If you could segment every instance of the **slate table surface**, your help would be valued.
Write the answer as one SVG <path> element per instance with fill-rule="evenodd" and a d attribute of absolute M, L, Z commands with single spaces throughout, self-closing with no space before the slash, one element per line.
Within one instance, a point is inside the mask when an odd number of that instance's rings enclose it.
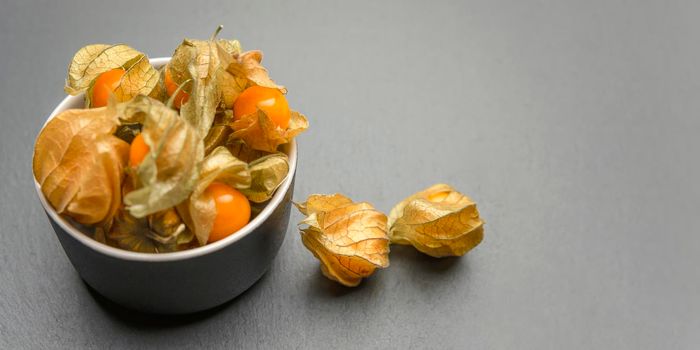
<path fill-rule="evenodd" d="M 700 3 L 691 1 L 291 1 L 124 1 L 102 2 L 0 1 L 0 348 L 248 348 L 643 349 L 692 349 L 700 344 L 700 63 Z M 270 271 L 246 293 L 217 309 L 181 318 L 138 314 L 113 304 L 86 287 L 65 256 L 35 196 L 30 169 L 33 141 L 46 117 L 65 94 L 62 90 L 67 64 L 76 50 L 89 43 L 127 43 L 155 57 L 169 56 L 183 37 L 208 38 L 218 24 L 225 25 L 221 37 L 239 38 L 246 49 L 262 49 L 273 78 L 289 87 L 289 104 L 308 115 L 312 127 L 299 137 L 300 155 L 294 199 L 302 200 L 311 193 L 341 192 L 387 211 L 405 196 L 437 182 L 447 182 L 475 199 L 486 222 L 485 242 L 461 259 L 432 259 L 405 247 L 392 247 L 390 269 L 380 271 L 353 290 L 341 287 L 320 275 L 317 261 L 303 248 L 295 225 L 291 223 L 283 246 Z M 295 211 L 292 223 L 302 217 Z"/>

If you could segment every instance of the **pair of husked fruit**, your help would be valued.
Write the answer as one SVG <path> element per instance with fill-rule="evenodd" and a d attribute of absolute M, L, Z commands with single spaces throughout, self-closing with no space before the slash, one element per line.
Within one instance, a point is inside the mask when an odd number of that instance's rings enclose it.
<path fill-rule="evenodd" d="M 296 204 L 297 208 L 307 217 L 300 223 L 303 243 L 321 263 L 321 271 L 325 276 L 346 286 L 353 287 L 359 285 L 362 279 L 371 276 L 378 268 L 388 268 L 390 244 L 410 245 L 425 254 L 435 257 L 462 256 L 481 243 L 483 238 L 484 224 L 473 200 L 445 184 L 436 184 L 412 195 L 395 205 L 388 216 L 379 211 L 368 202 L 356 202 L 341 194 L 322 195 L 316 194 L 309 196 L 305 202 Z"/>

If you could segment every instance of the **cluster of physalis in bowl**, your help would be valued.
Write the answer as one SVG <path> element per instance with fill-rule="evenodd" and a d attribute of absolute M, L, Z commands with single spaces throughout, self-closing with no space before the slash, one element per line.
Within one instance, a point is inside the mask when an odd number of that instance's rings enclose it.
<path fill-rule="evenodd" d="M 262 63 L 261 51 L 243 51 L 238 41 L 215 38 L 219 30 L 208 40 L 185 40 L 176 48 L 170 61 L 162 67 L 154 67 L 145 54 L 125 45 L 88 45 L 78 50 L 69 66 L 65 91 L 72 95 L 85 94 L 85 108 L 64 111 L 48 121 L 36 140 L 33 161 L 34 176 L 46 200 L 57 212 L 100 242 L 131 251 L 152 253 L 169 252 L 193 248 L 222 239 L 241 229 L 261 210 L 290 172 L 289 159 L 283 147 L 309 126 L 303 115 L 289 108 L 285 95 L 288 90 L 272 81 Z"/>

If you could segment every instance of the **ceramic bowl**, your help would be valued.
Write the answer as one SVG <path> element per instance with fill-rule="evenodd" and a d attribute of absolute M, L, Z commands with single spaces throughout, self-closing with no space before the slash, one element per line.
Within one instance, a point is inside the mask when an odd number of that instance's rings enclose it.
<path fill-rule="evenodd" d="M 122 250 L 95 241 L 58 214 L 47 202 L 35 180 L 35 185 L 40 201 L 55 232 L 68 258 L 82 279 L 103 296 L 126 307 L 144 312 L 166 314 L 179 314 L 197 312 L 217 306 L 236 297 L 250 287 L 268 270 L 284 239 L 288 226 L 297 160 L 296 143 L 291 141 L 284 151 L 288 154 L 290 162 L 290 172 L 264 209 L 254 219 L 238 232 L 219 241 L 186 251 L 155 254 L 141 253 Z M 53 111 L 46 122 L 62 111 L 73 108 L 83 108 L 84 103 L 82 95 L 66 97 Z M 155 58 L 150 61 L 157 68 L 166 64 L 170 58 Z"/>

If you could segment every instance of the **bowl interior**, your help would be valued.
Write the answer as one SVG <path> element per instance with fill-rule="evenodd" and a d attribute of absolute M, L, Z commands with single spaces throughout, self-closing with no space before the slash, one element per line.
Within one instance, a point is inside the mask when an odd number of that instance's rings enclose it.
<path fill-rule="evenodd" d="M 289 156 L 290 167 L 288 175 L 261 212 L 245 226 L 234 234 L 216 242 L 192 249 L 177 252 L 161 253 L 144 253 L 122 250 L 96 241 L 78 229 L 56 212 L 46 199 L 41 191 L 40 185 L 34 180 L 34 184 L 42 205 L 49 216 L 63 229 L 83 244 L 96 251 L 119 259 L 157 262 L 187 259 L 213 252 L 232 244 L 249 234 L 270 216 L 274 210 L 280 205 L 291 185 L 296 168 L 297 156 L 296 141 L 293 141 L 283 147 L 283 151 Z M 66 110 L 84 107 L 84 98 L 81 94 L 76 96 L 68 96 L 55 108 L 47 119 L 44 125 L 56 115 Z M 171 57 L 151 58 L 150 61 L 155 68 L 159 68 L 168 63 Z"/>

